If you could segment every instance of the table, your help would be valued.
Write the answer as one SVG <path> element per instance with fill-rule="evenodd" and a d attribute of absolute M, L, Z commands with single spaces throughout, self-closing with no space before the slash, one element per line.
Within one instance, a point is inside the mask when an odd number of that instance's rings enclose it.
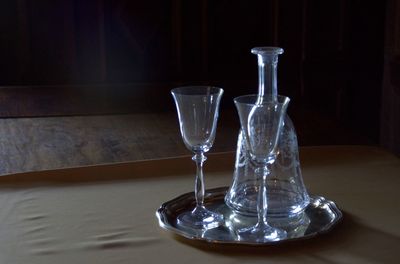
<path fill-rule="evenodd" d="M 121 163 L 15 174 L 0 177 L 0 263 L 61 263 L 156 263 L 160 262 L 191 263 L 397 263 L 400 256 L 400 203 L 398 197 L 400 182 L 400 159 L 379 148 L 363 146 L 327 146 L 301 148 L 300 153 L 304 181 L 310 193 L 321 195 L 336 202 L 344 213 L 344 220 L 328 234 L 312 239 L 275 246 L 259 247 L 209 244 L 176 237 L 158 226 L 155 212 L 161 203 L 193 189 L 194 175 L 194 165 L 188 156 L 174 158 Z M 232 177 L 234 153 L 209 154 L 205 167 L 205 175 L 207 188 L 229 185 Z"/>

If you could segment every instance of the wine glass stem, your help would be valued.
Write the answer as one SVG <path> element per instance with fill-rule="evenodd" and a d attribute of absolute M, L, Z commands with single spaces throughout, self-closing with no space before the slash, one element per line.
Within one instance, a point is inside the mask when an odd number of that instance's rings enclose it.
<path fill-rule="evenodd" d="M 261 180 L 262 178 L 261 182 L 258 200 L 258 211 L 257 209 L 258 215 L 258 225 L 267 225 L 267 211 L 268 207 L 267 188 L 267 176 L 269 175 L 270 171 L 267 166 L 260 168 L 256 172 L 260 174 Z"/>
<path fill-rule="evenodd" d="M 194 160 L 196 164 L 196 172 L 195 187 L 195 191 L 196 207 L 203 207 L 204 201 L 205 188 L 204 187 L 203 166 L 204 161 L 207 159 L 203 152 L 200 152 L 195 154 L 192 158 L 193 162 Z"/>

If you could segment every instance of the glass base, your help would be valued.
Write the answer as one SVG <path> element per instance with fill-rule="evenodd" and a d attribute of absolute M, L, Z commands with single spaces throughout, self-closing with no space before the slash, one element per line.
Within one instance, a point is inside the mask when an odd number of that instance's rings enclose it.
<path fill-rule="evenodd" d="M 258 223 L 254 226 L 245 228 L 238 230 L 237 234 L 238 236 L 238 240 L 241 241 L 265 242 L 275 241 L 279 241 L 285 239 L 287 236 L 287 232 L 281 229 L 272 227 L 266 224 L 262 224 Z"/>
<path fill-rule="evenodd" d="M 309 204 L 309 197 L 307 193 L 300 193 L 293 190 L 291 186 L 280 183 L 275 187 L 273 182 L 267 180 L 268 184 L 267 191 L 268 189 L 268 215 L 269 221 L 273 219 L 282 220 L 299 216 Z M 257 217 L 258 187 L 255 183 L 247 184 L 248 183 L 235 186 L 233 191 L 231 188 L 225 198 L 226 204 L 235 212 L 248 216 Z"/>
<path fill-rule="evenodd" d="M 185 228 L 198 229 L 208 229 L 215 228 L 224 224 L 224 220 L 223 215 L 213 212 L 209 210 L 202 206 L 199 206 L 189 212 L 185 212 L 181 214 L 177 217 L 177 225 Z"/>

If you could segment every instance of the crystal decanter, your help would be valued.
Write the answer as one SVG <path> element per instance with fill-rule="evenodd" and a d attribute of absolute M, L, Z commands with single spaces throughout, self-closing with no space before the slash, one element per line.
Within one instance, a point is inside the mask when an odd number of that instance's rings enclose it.
<path fill-rule="evenodd" d="M 298 144 L 295 129 L 291 120 L 287 114 L 284 119 L 284 124 L 279 138 L 278 147 L 278 155 L 276 160 L 271 169 L 271 174 L 268 178 L 267 182 L 268 218 L 273 218 L 270 220 L 287 219 L 295 217 L 301 214 L 309 203 L 310 198 L 303 182 L 299 159 Z M 257 200 L 259 189 L 261 179 L 256 177 L 254 165 L 250 161 L 243 137 L 244 135 L 241 130 L 238 137 L 233 182 L 225 197 L 225 203 L 236 213 L 246 216 L 257 216 Z M 277 89 L 277 72 L 278 56 L 283 53 L 283 49 L 278 47 L 257 47 L 250 51 L 258 57 L 258 65 L 259 79 L 258 96 L 269 95 L 276 98 L 278 94 Z"/>

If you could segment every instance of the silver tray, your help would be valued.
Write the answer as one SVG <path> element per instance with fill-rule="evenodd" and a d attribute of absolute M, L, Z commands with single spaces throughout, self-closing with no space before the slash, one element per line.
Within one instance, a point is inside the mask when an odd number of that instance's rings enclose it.
<path fill-rule="evenodd" d="M 255 217 L 250 217 L 237 214 L 224 204 L 224 198 L 228 189 L 227 187 L 218 188 L 207 190 L 205 196 L 205 204 L 207 208 L 225 215 L 225 224 L 217 228 L 206 230 L 202 230 L 184 229 L 176 225 L 176 218 L 180 213 L 194 209 L 195 203 L 194 192 L 184 194 L 170 201 L 166 202 L 157 210 L 156 215 L 159 221 L 161 227 L 185 238 L 213 243 L 256 245 L 262 245 L 275 244 L 289 241 L 307 239 L 328 232 L 342 219 L 343 215 L 334 202 L 327 200 L 323 197 L 319 196 L 311 196 L 310 203 L 303 213 L 297 217 L 288 219 L 269 219 L 269 224 L 286 230 L 287 234 L 287 238 L 279 241 L 262 242 L 244 241 L 239 241 L 235 231 L 242 227 L 254 225 L 257 220 Z"/>

